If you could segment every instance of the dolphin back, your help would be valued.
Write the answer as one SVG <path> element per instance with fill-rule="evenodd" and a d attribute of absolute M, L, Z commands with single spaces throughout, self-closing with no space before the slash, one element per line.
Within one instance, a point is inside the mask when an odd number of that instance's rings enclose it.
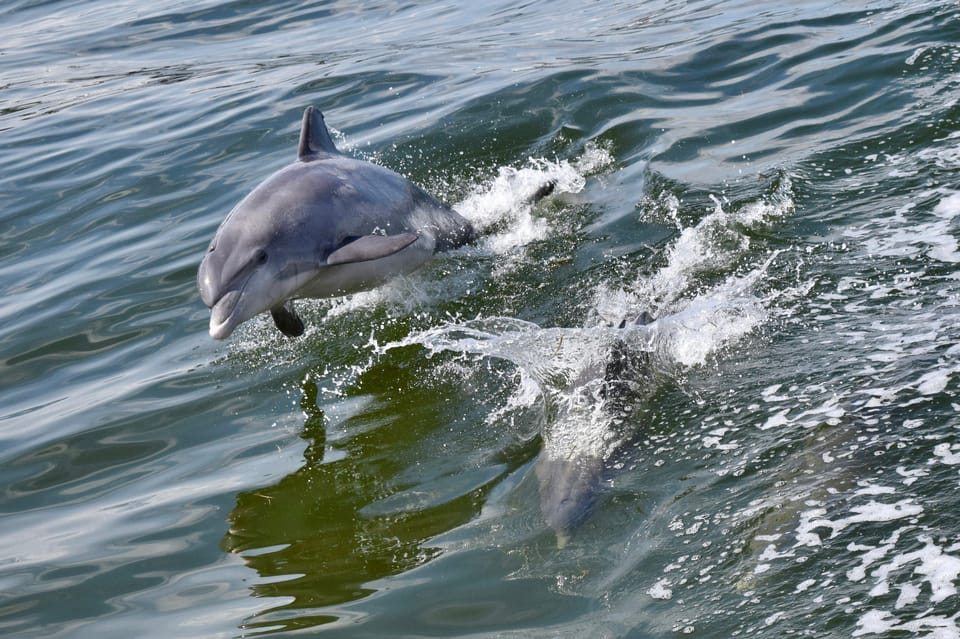
<path fill-rule="evenodd" d="M 395 175 L 403 182 L 409 185 L 413 208 L 419 211 L 409 213 L 411 218 L 421 217 L 421 220 L 409 219 L 418 227 L 430 231 L 435 240 L 434 250 L 443 251 L 457 248 L 475 240 L 476 235 L 472 224 L 462 216 L 405 178 Z M 310 162 L 340 155 L 327 128 L 321 111 L 310 105 L 304 110 L 298 149 L 298 159 L 302 162 Z"/>
<path fill-rule="evenodd" d="M 600 457 L 596 451 L 554 450 L 550 445 L 551 435 L 556 436 L 556 432 L 585 427 L 583 420 L 592 418 L 594 412 L 588 409 L 585 414 L 561 409 L 545 438 L 545 445 L 534 466 L 539 483 L 541 510 L 545 522 L 556 532 L 558 546 L 563 547 L 592 512 L 601 495 L 605 474 L 617 467 L 616 458 L 632 437 L 629 433 L 619 432 L 621 423 L 630 423 L 628 416 L 637 414 L 632 410 L 655 389 L 655 376 L 649 352 L 628 343 L 625 332 L 624 337 L 615 340 L 600 366 L 590 366 L 573 380 L 567 390 L 567 394 L 591 396 L 602 402 L 604 427 L 621 443 L 613 445 Z M 617 327 L 622 331 L 652 323 L 655 318 L 643 311 L 632 321 L 625 320 Z M 588 392 L 600 382 L 599 393 Z"/>

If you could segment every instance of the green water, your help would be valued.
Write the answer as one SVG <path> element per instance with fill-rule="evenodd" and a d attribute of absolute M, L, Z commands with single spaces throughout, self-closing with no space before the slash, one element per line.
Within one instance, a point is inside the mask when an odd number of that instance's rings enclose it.
<path fill-rule="evenodd" d="M 261 635 L 583 637 L 960 637 L 960 432 L 960 274 L 960 8 L 955 2 L 339 3 L 12 1 L 0 9 L 0 479 L 0 635 L 14 637 L 232 637 Z M 412 276 L 346 299 L 300 303 L 308 333 L 291 341 L 260 316 L 221 344 L 207 336 L 208 313 L 196 290 L 196 269 L 213 232 L 233 205 L 271 172 L 294 160 L 301 112 L 308 103 L 322 109 L 342 149 L 400 172 L 458 209 L 483 232 L 476 245 L 441 256 Z M 565 545 L 545 521 L 538 467 L 554 459 L 601 459 L 596 501 Z M 622 345 L 650 356 L 643 390 L 614 404 L 597 389 L 605 363 Z M 526 197 L 546 180 L 558 184 L 555 194 L 531 207 Z M 643 311 L 658 319 L 646 328 L 609 329 Z"/>

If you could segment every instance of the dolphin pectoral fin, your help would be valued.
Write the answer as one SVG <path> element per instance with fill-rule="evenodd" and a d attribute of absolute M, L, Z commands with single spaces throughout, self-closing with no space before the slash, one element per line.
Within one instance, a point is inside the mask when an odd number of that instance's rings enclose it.
<path fill-rule="evenodd" d="M 298 149 L 298 159 L 302 161 L 310 161 L 322 153 L 331 154 L 338 154 L 339 152 L 334 143 L 324 122 L 322 113 L 311 105 L 304 110 Z"/>
<path fill-rule="evenodd" d="M 415 233 L 401 233 L 401 234 L 385 236 L 381 235 L 367 235 L 351 241 L 330 254 L 326 262 L 329 266 L 374 260 L 389 256 L 405 248 L 417 240 L 419 235 Z"/>
<path fill-rule="evenodd" d="M 270 309 L 271 314 L 277 328 L 285 335 L 289 337 L 299 337 L 304 333 L 305 327 L 303 322 L 294 309 L 292 301 L 288 301 L 286 304 L 274 307 Z"/>

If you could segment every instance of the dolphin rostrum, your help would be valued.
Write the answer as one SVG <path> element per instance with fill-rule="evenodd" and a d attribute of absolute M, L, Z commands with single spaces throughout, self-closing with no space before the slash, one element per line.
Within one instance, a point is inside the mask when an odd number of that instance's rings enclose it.
<path fill-rule="evenodd" d="M 596 365 L 587 367 L 569 385 L 564 395 L 573 401 L 562 405 L 555 419 L 544 432 L 544 446 L 535 464 L 535 471 L 539 485 L 541 511 L 545 521 L 556 533 L 558 547 L 565 546 L 578 528 L 590 515 L 599 496 L 606 472 L 615 465 L 619 454 L 629 441 L 629 433 L 613 432 L 630 413 L 633 407 L 651 394 L 654 388 L 654 374 L 649 352 L 631 347 L 621 338 L 614 343 L 608 356 Z M 584 429 L 601 430 L 600 447 L 590 446 L 585 450 L 569 446 L 570 434 Z M 621 322 L 619 329 L 644 326 L 654 321 L 651 315 L 643 311 L 635 320 Z"/>
<path fill-rule="evenodd" d="M 235 206 L 218 228 L 200 265 L 197 283 L 202 301 L 211 309 L 209 332 L 214 339 L 226 339 L 241 323 L 269 309 L 279 330 L 290 337 L 303 334 L 305 325 L 292 307 L 294 298 L 329 298 L 374 288 L 393 276 L 410 273 L 428 261 L 435 252 L 459 247 L 474 239 L 474 229 L 467 220 L 400 175 L 388 169 L 339 153 L 318 110 L 308 106 L 303 115 L 297 161 L 271 175 Z"/>

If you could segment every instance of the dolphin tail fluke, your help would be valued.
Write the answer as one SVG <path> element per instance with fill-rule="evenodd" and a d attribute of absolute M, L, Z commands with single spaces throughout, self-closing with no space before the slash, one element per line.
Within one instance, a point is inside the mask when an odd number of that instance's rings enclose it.
<path fill-rule="evenodd" d="M 649 312 L 645 311 L 641 311 L 637 318 L 634 320 L 634 324 L 638 326 L 644 326 L 650 324 L 656 320 Z"/>
<path fill-rule="evenodd" d="M 308 106 L 305 110 L 303 116 L 298 151 L 298 159 L 302 161 L 309 161 L 322 154 L 339 154 L 339 153 L 325 124 L 322 113 L 313 106 Z"/>
<path fill-rule="evenodd" d="M 645 326 L 654 323 L 655 319 L 648 311 L 641 311 L 637 317 L 632 322 L 625 318 L 621 322 L 617 328 L 623 329 L 630 325 L 637 326 Z"/>
<path fill-rule="evenodd" d="M 289 337 L 299 337 L 305 332 L 305 326 L 302 320 L 297 314 L 291 300 L 282 305 L 271 308 L 271 314 L 277 328 L 285 335 Z"/>
<path fill-rule="evenodd" d="M 557 184 L 557 180 L 551 180 L 541 185 L 529 198 L 529 203 L 533 204 L 550 195 L 555 189 Z"/>

